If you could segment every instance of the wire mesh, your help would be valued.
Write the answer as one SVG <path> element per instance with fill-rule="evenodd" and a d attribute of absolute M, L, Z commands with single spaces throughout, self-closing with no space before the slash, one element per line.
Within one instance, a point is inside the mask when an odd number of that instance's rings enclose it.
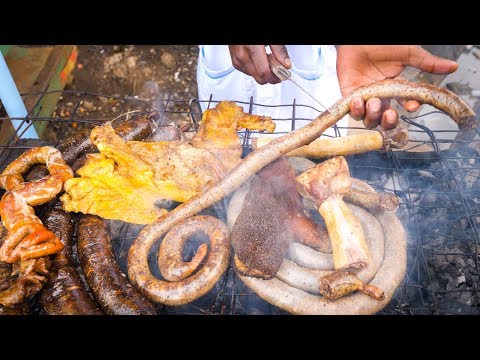
<path fill-rule="evenodd" d="M 397 214 L 407 232 L 407 270 L 404 280 L 397 289 L 391 301 L 380 314 L 480 314 L 478 289 L 479 277 L 478 248 L 479 240 L 478 225 L 480 221 L 480 160 L 478 139 L 465 140 L 460 131 L 452 128 L 432 130 L 424 124 L 440 112 L 433 111 L 416 117 L 401 116 L 401 120 L 408 126 L 410 135 L 414 137 L 402 151 L 373 152 L 346 157 L 349 164 L 352 176 L 365 181 L 378 191 L 391 192 L 398 196 L 401 201 Z M 38 122 L 48 122 L 56 131 L 59 140 L 83 128 L 102 124 L 124 113 L 139 114 L 154 110 L 161 114 L 158 124 L 189 124 L 187 132 L 195 132 L 202 115 L 200 104 L 204 103 L 208 109 L 220 101 L 211 98 L 203 101 L 197 99 L 181 100 L 170 98 L 141 98 L 137 96 L 114 96 L 90 92 L 62 91 L 61 97 L 74 103 L 73 112 L 60 114 L 55 113 L 50 117 L 38 117 L 40 110 L 32 111 L 24 120 L 26 127 Z M 175 308 L 158 305 L 160 312 L 167 314 L 287 314 L 282 310 L 265 302 L 243 284 L 231 266 L 209 293 L 191 304 Z M 142 227 L 125 223 L 111 221 L 110 226 L 114 235 L 113 244 L 115 255 L 122 271 L 126 272 L 126 257 L 130 246 Z M 20 140 L 18 136 L 25 130 L 25 126 L 0 146 L 0 168 L 5 167 L 12 158 L 10 153 L 37 146 Z M 261 109 L 274 106 L 290 108 L 291 117 L 273 120 L 290 122 L 293 131 L 298 120 L 311 120 L 296 117 L 297 109 L 301 107 L 310 107 L 320 114 L 320 110 L 301 104 L 264 105 L 256 103 L 252 97 L 249 102 L 237 102 L 251 113 L 254 105 Z M 225 221 L 227 199 L 202 213 L 212 214 Z M 245 156 L 251 149 L 251 139 L 256 135 L 256 131 L 239 132 Z M 82 103 L 101 99 L 105 111 L 82 112 Z M 149 259 L 154 265 L 158 241 Z M 0 113 L 0 123 L 9 119 Z M 152 271 L 160 277 L 156 266 L 151 266 Z M 360 126 L 349 130 L 365 131 Z M 335 127 L 335 136 L 339 136 L 339 127 Z M 41 96 L 54 92 L 45 90 Z M 39 95 L 31 93 L 22 96 Z M 183 254 L 188 257 L 194 254 Z"/>

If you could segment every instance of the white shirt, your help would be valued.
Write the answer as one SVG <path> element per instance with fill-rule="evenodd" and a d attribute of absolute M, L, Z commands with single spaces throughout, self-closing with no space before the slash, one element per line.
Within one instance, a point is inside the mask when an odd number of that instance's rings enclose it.
<path fill-rule="evenodd" d="M 251 77 L 235 69 L 232 64 L 230 54 L 227 45 L 200 45 L 197 73 L 198 94 L 200 100 L 208 100 L 211 93 L 213 101 L 231 100 L 242 106 L 247 113 L 252 95 L 254 103 L 265 105 L 286 105 L 279 107 L 273 107 L 254 105 L 252 109 L 252 114 L 271 116 L 276 123 L 275 133 L 280 134 L 292 131 L 293 104 L 295 99 L 295 128 L 306 125 L 325 110 L 316 102 L 290 81 L 284 81 L 279 84 L 270 84 L 260 85 Z M 336 48 L 332 45 L 286 45 L 292 65 L 292 78 L 323 104 L 328 107 L 334 104 L 341 96 L 336 70 Z M 337 123 L 342 137 L 346 134 L 346 129 L 340 129 L 348 126 L 348 116 Z M 335 136 L 334 129 L 329 129 L 323 134 Z M 207 107 L 207 103 L 201 103 L 204 112 Z M 248 104 L 238 103 L 240 100 Z M 262 133 L 257 136 L 267 136 Z M 267 46 L 267 52 L 271 51 Z M 211 106 L 215 106 L 215 101 Z M 311 107 L 300 106 L 306 105 Z"/>

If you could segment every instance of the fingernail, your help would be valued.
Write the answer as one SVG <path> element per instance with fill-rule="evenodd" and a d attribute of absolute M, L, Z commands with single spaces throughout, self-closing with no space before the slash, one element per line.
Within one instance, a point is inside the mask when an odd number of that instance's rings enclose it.
<path fill-rule="evenodd" d="M 286 66 L 291 67 L 292 65 L 291 61 L 288 57 L 284 59 L 284 61 L 286 65 Z"/>
<path fill-rule="evenodd" d="M 387 122 L 392 123 L 395 121 L 396 115 L 396 114 L 392 112 L 388 112 L 386 115 L 386 118 Z"/>
<path fill-rule="evenodd" d="M 370 105 L 370 110 L 375 112 L 380 111 L 381 104 L 380 100 L 374 100 L 369 103 Z"/>
<path fill-rule="evenodd" d="M 363 106 L 362 105 L 363 100 L 359 98 L 358 98 L 354 100 L 354 105 L 355 109 L 359 109 Z"/>
<path fill-rule="evenodd" d="M 405 106 L 407 110 L 408 111 L 412 112 L 418 110 L 419 106 L 419 104 L 415 101 L 407 101 L 406 106 Z"/>

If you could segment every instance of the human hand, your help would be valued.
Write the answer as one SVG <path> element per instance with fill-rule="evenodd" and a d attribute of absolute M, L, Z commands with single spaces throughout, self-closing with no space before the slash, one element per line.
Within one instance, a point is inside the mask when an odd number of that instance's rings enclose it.
<path fill-rule="evenodd" d="M 228 45 L 234 68 L 254 78 L 256 82 L 262 85 L 267 83 L 274 84 L 282 82 L 278 77 L 274 75 L 270 68 L 265 47 L 264 45 Z M 273 55 L 276 59 L 288 69 L 292 66 L 286 47 L 283 45 L 269 45 Z"/>
<path fill-rule="evenodd" d="M 457 70 L 458 66 L 456 62 L 441 58 L 433 55 L 419 46 L 409 45 L 383 45 L 377 46 L 349 45 L 337 46 L 337 74 L 342 95 L 346 95 L 356 88 L 388 78 L 390 79 L 397 78 L 406 66 L 412 66 L 423 71 L 434 74 L 448 74 Z M 377 98 L 372 98 L 365 103 L 361 97 L 356 97 L 350 104 L 350 116 L 356 120 L 363 120 L 364 125 L 368 128 L 373 128 L 380 124 L 387 130 L 396 127 L 398 123 L 398 114 L 395 110 L 390 108 L 390 100 L 381 100 Z M 414 100 L 401 100 L 397 100 L 409 113 L 418 110 L 421 104 Z"/>

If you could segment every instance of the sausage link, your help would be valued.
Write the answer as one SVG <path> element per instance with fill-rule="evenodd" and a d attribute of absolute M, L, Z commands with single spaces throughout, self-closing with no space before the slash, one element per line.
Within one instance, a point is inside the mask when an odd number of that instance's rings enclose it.
<path fill-rule="evenodd" d="M 96 146 L 91 143 L 90 137 L 91 129 L 86 129 L 62 141 L 58 144 L 57 148 L 62 154 L 65 161 L 68 165 L 72 165 L 77 159 L 89 153 L 97 152 Z M 111 125 L 115 128 L 115 132 L 126 141 L 133 140 L 141 140 L 149 136 L 153 131 L 153 123 L 151 119 L 156 112 L 154 112 L 146 116 L 141 116 L 126 120 L 119 125 Z"/>
<path fill-rule="evenodd" d="M 156 288 L 155 301 L 172 306 L 184 305 L 208 293 L 214 286 L 227 269 L 229 262 L 230 245 L 227 226 L 217 218 L 210 216 L 195 216 L 174 226 L 166 235 L 159 249 L 158 258 L 158 263 L 161 274 L 171 282 L 158 280 L 159 284 Z M 190 236 L 199 232 L 209 235 L 210 243 L 210 248 L 207 256 L 207 245 L 203 244 L 199 247 L 196 254 L 190 262 L 183 262 L 181 254 L 182 247 Z M 200 264 L 206 255 L 206 260 L 200 267 Z"/>
<path fill-rule="evenodd" d="M 64 246 L 63 250 L 53 257 L 50 277 L 40 296 L 40 301 L 47 314 L 52 315 L 101 315 L 102 313 L 96 304 L 86 291 L 71 259 L 72 253 L 73 236 L 74 228 L 72 215 L 62 210 L 60 202 L 57 202 L 54 207 L 46 212 L 42 220 L 47 229 L 53 232 L 61 241 Z"/>
<path fill-rule="evenodd" d="M 64 181 L 73 177 L 73 172 L 63 159 L 59 150 L 48 146 L 29 149 L 8 165 L 0 175 L 0 186 L 7 190 L 0 201 L 0 214 L 3 223 L 9 232 L 4 242 L 0 248 L 0 259 L 9 263 L 54 254 L 60 251 L 63 247 L 58 238 L 44 227 L 34 211 L 33 206 L 40 205 L 52 200 L 62 190 Z M 49 175 L 33 182 L 25 183 L 23 176 L 31 166 L 44 163 L 49 171 Z"/>
<path fill-rule="evenodd" d="M 78 223 L 77 240 L 77 248 L 80 264 L 88 284 L 92 290 L 94 296 L 105 313 L 117 315 L 151 315 L 156 314 L 156 309 L 154 305 L 146 299 L 129 283 L 125 276 L 120 270 L 115 260 L 111 245 L 107 227 L 104 221 L 97 216 L 91 215 L 82 215 Z"/>

